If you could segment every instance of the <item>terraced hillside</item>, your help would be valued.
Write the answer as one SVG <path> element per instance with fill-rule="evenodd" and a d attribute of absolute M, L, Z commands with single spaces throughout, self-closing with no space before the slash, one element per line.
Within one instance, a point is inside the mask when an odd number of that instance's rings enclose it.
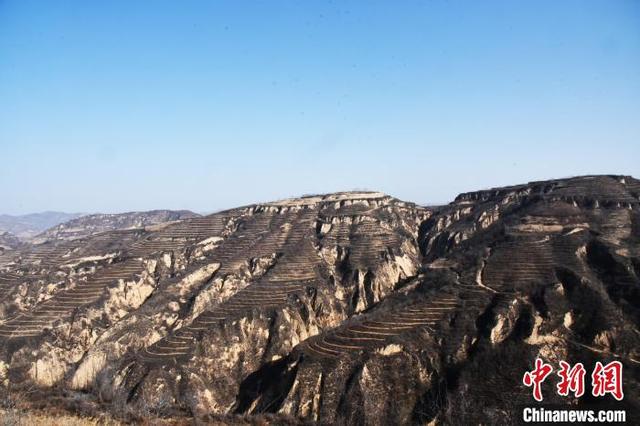
<path fill-rule="evenodd" d="M 521 384 L 522 375 L 538 356 L 554 362 L 622 361 L 625 371 L 625 403 L 637 412 L 639 407 L 640 233 L 640 181 L 624 176 L 586 176 L 462 194 L 448 206 L 425 208 L 374 192 L 337 193 L 248 206 L 151 228 L 123 230 L 35 246 L 6 264 L 0 273 L 0 378 L 10 390 L 39 388 L 92 402 L 105 410 L 205 419 L 218 415 L 271 413 L 282 418 L 328 423 L 371 424 L 442 423 L 446 424 L 511 423 L 520 414 L 508 408 L 532 403 L 530 390 Z M 551 403 L 570 404 L 572 399 L 559 397 L 545 383 L 545 395 Z M 586 403 L 595 404 L 602 401 L 584 396 Z"/>

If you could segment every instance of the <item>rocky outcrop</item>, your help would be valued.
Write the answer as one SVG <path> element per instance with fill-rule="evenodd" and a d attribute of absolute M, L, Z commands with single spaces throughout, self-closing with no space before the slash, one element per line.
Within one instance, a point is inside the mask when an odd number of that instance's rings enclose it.
<path fill-rule="evenodd" d="M 621 360 L 627 373 L 625 381 L 627 399 L 633 408 L 638 400 L 638 384 L 632 376 L 638 372 L 638 295 L 640 280 L 637 267 L 640 250 L 638 181 L 628 177 L 586 177 L 463 194 L 449 206 L 438 208 L 420 226 L 418 239 L 424 263 L 419 276 L 358 316 L 305 341 L 291 352 L 274 376 L 274 366 L 266 365 L 243 383 L 238 412 L 253 413 L 268 411 L 331 423 L 378 424 L 380 418 L 390 419 L 391 424 L 440 422 L 445 424 L 512 423 L 521 415 L 516 408 L 532 403 L 530 392 L 520 381 L 537 356 L 556 364 L 562 359 L 592 365 L 596 361 Z M 546 401 L 558 404 L 572 404 L 547 388 Z"/>
<path fill-rule="evenodd" d="M 639 400 L 637 380 L 640 277 L 640 183 L 631 177 L 599 176 L 542 182 L 463 194 L 448 206 L 425 208 L 378 193 L 360 192 L 320 195 L 249 206 L 160 226 L 110 232 L 41 245 L 21 254 L 0 272 L 0 382 L 12 388 L 37 386 L 50 392 L 81 393 L 106 409 L 164 416 L 259 415 L 263 414 L 325 423 L 372 424 L 436 423 L 453 424 L 513 422 L 512 407 L 532 401 L 520 379 L 535 357 L 576 362 L 620 360 L 626 369 L 625 394 L 632 405 Z M 572 402 L 547 392 L 551 402 L 565 404 Z"/>

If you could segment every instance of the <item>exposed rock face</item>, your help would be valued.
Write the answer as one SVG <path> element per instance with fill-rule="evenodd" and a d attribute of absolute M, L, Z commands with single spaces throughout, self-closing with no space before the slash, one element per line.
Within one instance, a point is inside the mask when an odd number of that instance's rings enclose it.
<path fill-rule="evenodd" d="M 33 243 L 38 244 L 52 240 L 71 240 L 81 238 L 108 231 L 142 228 L 163 223 L 198 217 L 198 214 L 189 211 L 153 210 L 155 211 L 135 212 L 116 214 L 95 214 L 83 216 L 75 219 L 70 220 L 50 228 L 34 237 Z"/>
<path fill-rule="evenodd" d="M 191 415 L 276 413 L 324 423 L 393 424 L 412 423 L 508 423 L 521 414 L 509 408 L 532 403 L 530 392 L 520 380 L 538 355 L 548 361 L 593 362 L 615 360 L 624 363 L 626 400 L 637 411 L 640 394 L 638 384 L 640 297 L 640 182 L 630 177 L 598 176 L 544 182 L 463 194 L 448 206 L 427 209 L 377 193 L 338 193 L 249 206 L 170 224 L 161 228 L 108 232 L 26 252 L 0 274 L 0 381 L 14 387 L 35 385 L 85 393 L 109 407 L 128 407 L 138 412 Z M 556 396 L 549 384 L 544 396 L 551 402 L 566 404 L 572 400 Z"/>

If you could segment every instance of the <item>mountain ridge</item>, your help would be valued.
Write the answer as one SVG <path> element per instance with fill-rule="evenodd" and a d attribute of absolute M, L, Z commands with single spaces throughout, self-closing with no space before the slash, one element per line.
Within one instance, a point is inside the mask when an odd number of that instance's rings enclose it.
<path fill-rule="evenodd" d="M 509 408 L 533 403 L 521 379 L 536 357 L 574 362 L 621 361 L 625 369 L 625 403 L 630 415 L 638 412 L 640 343 L 640 181 L 628 176 L 608 175 L 567 178 L 464 193 L 448 204 L 430 209 L 377 192 L 343 192 L 254 204 L 151 228 L 126 229 L 36 245 L 18 253 L 0 272 L 0 381 L 14 388 L 33 385 L 48 393 L 60 388 L 68 395 L 81 395 L 93 409 L 125 416 L 215 419 L 268 414 L 283 421 L 360 424 L 378 424 L 382 417 L 392 423 L 512 423 L 520 414 Z M 569 406 L 579 400 L 557 396 L 548 382 L 543 388 L 548 403 Z M 601 400 L 586 396 L 583 402 L 597 406 Z"/>
<path fill-rule="evenodd" d="M 199 215 L 188 210 L 152 210 L 148 211 L 138 211 L 110 214 L 105 214 L 101 213 L 84 215 L 64 222 L 54 226 L 33 237 L 33 242 L 37 244 L 53 239 L 75 239 L 85 237 L 92 234 L 104 232 L 112 230 L 121 230 L 131 228 L 141 228 L 166 222 L 181 220 L 187 218 L 199 217 Z"/>
<path fill-rule="evenodd" d="M 49 228 L 65 221 L 80 217 L 84 214 L 80 213 L 70 213 L 51 211 L 44 211 L 46 212 L 23 214 L 25 215 L 14 215 L 0 214 L 0 232 L 6 231 L 11 233 L 23 240 L 27 240 L 39 233 L 44 231 Z"/>

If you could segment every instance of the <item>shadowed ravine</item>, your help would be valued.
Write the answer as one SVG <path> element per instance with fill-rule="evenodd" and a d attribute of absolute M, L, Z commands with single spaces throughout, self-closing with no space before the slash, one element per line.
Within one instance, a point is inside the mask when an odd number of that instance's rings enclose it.
<path fill-rule="evenodd" d="M 531 391 L 520 381 L 536 357 L 585 363 L 619 360 L 624 366 L 625 403 L 638 412 L 640 368 L 640 181 L 627 176 L 588 176 L 465 193 L 447 206 L 425 208 L 375 192 L 350 192 L 313 196 L 242 207 L 210 215 L 143 227 L 47 241 L 0 253 L 0 382 L 10 393 L 34 388 L 66 398 L 84 398 L 103 411 L 152 413 L 157 416 L 275 415 L 283 419 L 355 424 L 405 423 L 484 424 L 512 423 L 518 414 L 511 409 L 531 403 Z M 570 404 L 573 400 L 556 395 L 550 382 L 544 386 L 549 404 Z"/>

